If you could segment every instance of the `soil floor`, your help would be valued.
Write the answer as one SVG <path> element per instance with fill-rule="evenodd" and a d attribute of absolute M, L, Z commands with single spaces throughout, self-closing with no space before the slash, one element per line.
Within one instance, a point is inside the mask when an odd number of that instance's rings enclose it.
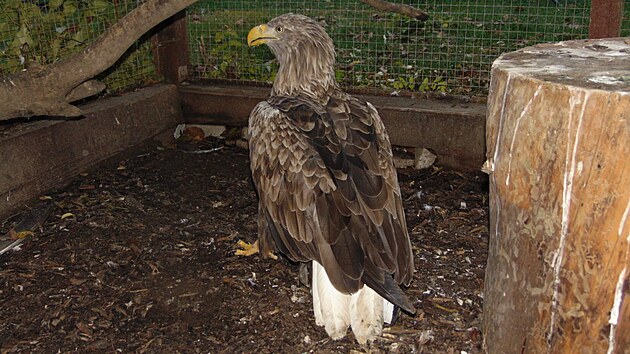
<path fill-rule="evenodd" d="M 187 353 L 480 353 L 483 284 L 488 242 L 488 203 L 487 178 L 480 173 L 464 174 L 433 167 L 425 170 L 399 169 L 399 177 L 417 269 L 411 286 L 405 291 L 418 310 L 414 317 L 404 314 L 375 341 L 365 347 L 358 344 L 349 330 L 347 337 L 333 342 L 314 321 L 310 290 L 298 280 L 298 266 L 284 259 L 276 260 L 233 255 L 238 240 L 255 241 L 257 228 L 257 198 L 250 179 L 247 152 L 216 139 L 178 148 L 148 148 L 134 156 L 120 157 L 80 175 L 68 187 L 50 192 L 30 208 L 0 223 L 0 237 L 10 231 L 18 221 L 42 210 L 49 216 L 21 246 L 0 256 L 0 352 L 5 353 L 104 352 Z"/>

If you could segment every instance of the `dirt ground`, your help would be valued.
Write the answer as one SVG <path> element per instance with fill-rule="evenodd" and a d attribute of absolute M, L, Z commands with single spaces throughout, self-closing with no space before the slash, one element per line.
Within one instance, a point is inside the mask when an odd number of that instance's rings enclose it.
<path fill-rule="evenodd" d="M 416 271 L 413 282 L 406 292 L 418 310 L 414 317 L 404 315 L 377 340 L 364 348 L 356 343 L 351 333 L 339 342 L 328 338 L 323 328 L 315 326 L 309 289 L 298 281 L 298 266 L 287 261 L 233 256 L 238 239 L 253 242 L 256 237 L 257 200 L 249 176 L 247 152 L 216 140 L 205 140 L 199 144 L 168 148 L 149 148 L 130 157 L 117 159 L 78 176 L 67 188 L 49 192 L 40 203 L 0 223 L 0 238 L 20 220 L 41 209 L 51 213 L 42 226 L 17 249 L 0 255 L 0 347 L 2 353 L 106 352 L 171 353 L 365 353 L 477 353 L 481 351 L 481 320 L 483 283 L 488 237 L 487 178 L 481 174 L 461 174 L 432 167 L 426 170 L 398 170 L 415 257 Z"/>

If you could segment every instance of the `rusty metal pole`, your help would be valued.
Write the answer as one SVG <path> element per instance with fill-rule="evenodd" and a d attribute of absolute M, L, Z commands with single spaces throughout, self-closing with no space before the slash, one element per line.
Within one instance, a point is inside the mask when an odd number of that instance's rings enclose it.
<path fill-rule="evenodd" d="M 620 36 L 621 23 L 623 11 L 623 4 L 624 0 L 591 0 L 591 9 L 589 31 L 589 39 L 609 38 L 618 37 Z"/>

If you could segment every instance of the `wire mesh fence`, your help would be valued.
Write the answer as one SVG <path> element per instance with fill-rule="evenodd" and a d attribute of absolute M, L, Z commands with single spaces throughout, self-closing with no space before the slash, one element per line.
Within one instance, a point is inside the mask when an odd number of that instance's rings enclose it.
<path fill-rule="evenodd" d="M 285 12 L 301 13 L 320 20 L 335 41 L 338 57 L 336 76 L 345 87 L 367 91 L 382 91 L 408 93 L 433 91 L 484 96 L 487 92 L 491 62 L 501 53 L 543 42 L 587 38 L 591 0 L 392 0 L 419 8 L 431 14 L 429 20 L 422 22 L 397 14 L 380 12 L 358 0 L 264 0 L 256 1 L 234 0 L 201 0 L 187 10 L 192 79 L 219 79 L 237 83 L 243 82 L 265 84 L 272 82 L 277 65 L 266 47 L 248 48 L 244 40 L 250 28 Z M 15 72 L 33 63 L 50 64 L 82 49 L 110 26 L 136 7 L 143 0 L 0 0 L 0 76 Z M 107 85 L 109 91 L 117 91 L 157 80 L 149 40 L 139 40 L 115 66 L 99 76 Z M 622 36 L 630 36 L 630 0 L 625 0 Z"/>
<path fill-rule="evenodd" d="M 21 70 L 29 65 L 38 64 L 43 65 L 53 63 L 77 51 L 82 50 L 110 26 L 136 7 L 142 1 L 136 0 L 0 0 L 0 77 Z M 148 82 L 157 80 L 149 41 L 141 40 L 136 43 L 114 66 L 96 78 L 106 83 L 109 92 L 116 92 Z"/>
<path fill-rule="evenodd" d="M 251 49 L 245 43 L 246 34 L 251 27 L 263 23 L 280 14 L 289 12 L 305 14 L 322 22 L 333 39 L 337 48 L 337 78 L 346 87 L 370 91 L 409 92 L 439 91 L 457 94 L 486 95 L 489 83 L 491 62 L 502 53 L 538 43 L 587 38 L 591 2 L 587 0 L 423 0 L 393 0 L 422 9 L 430 14 L 430 20 L 422 22 L 397 14 L 380 12 L 357 0 L 265 0 L 256 2 L 240 0 L 202 0 L 188 9 L 188 22 L 192 72 L 195 79 L 221 79 L 235 82 L 252 81 L 259 83 L 272 82 L 276 65 L 270 52 L 264 46 Z M 624 21 L 624 34 L 630 32 L 628 16 L 629 3 Z"/>

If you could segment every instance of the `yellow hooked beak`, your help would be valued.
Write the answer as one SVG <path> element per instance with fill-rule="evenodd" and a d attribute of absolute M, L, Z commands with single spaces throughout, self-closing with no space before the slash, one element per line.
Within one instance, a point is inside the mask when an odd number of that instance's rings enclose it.
<path fill-rule="evenodd" d="M 262 24 L 253 28 L 252 28 L 248 34 L 247 38 L 248 46 L 252 47 L 267 43 L 272 40 L 279 39 L 276 35 L 276 30 L 269 28 L 266 24 Z"/>

